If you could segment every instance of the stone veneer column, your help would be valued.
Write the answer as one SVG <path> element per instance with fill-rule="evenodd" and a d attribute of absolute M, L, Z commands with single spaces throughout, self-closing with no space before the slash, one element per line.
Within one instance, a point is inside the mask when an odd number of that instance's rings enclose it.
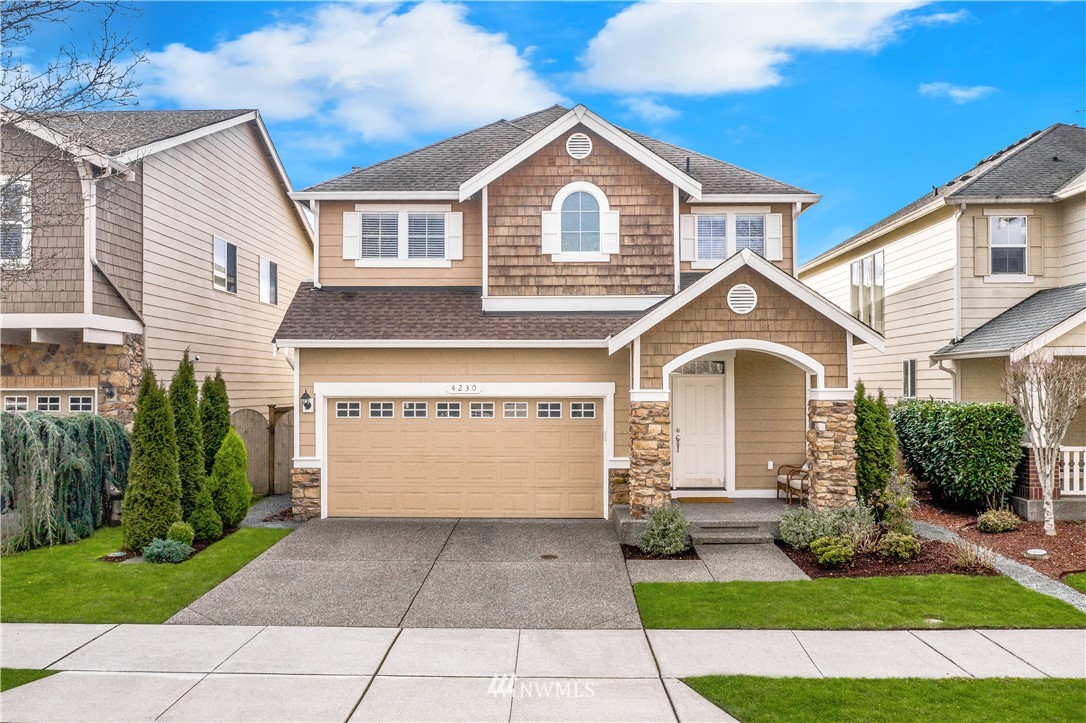
<path fill-rule="evenodd" d="M 321 469 L 291 468 L 292 486 L 292 512 L 295 520 L 302 522 L 321 517 Z"/>
<path fill-rule="evenodd" d="M 847 507 L 856 504 L 855 442 L 856 438 L 856 420 L 853 401 L 810 400 L 808 404 L 808 416 L 807 445 L 810 474 L 809 507 L 816 509 Z"/>
<path fill-rule="evenodd" d="M 630 500 L 629 473 L 629 469 L 611 469 L 608 476 L 609 480 L 609 505 L 620 505 L 629 504 Z"/>
<path fill-rule="evenodd" d="M 630 439 L 629 498 L 632 518 L 641 518 L 645 512 L 668 503 L 670 498 L 672 462 L 670 440 L 670 401 L 631 402 Z"/>

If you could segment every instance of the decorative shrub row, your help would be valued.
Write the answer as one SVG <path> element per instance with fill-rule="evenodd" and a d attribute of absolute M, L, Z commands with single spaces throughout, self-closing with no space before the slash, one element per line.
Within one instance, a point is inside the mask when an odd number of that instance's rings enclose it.
<path fill-rule="evenodd" d="M 1025 427 L 1017 411 L 1007 403 L 965 403 L 913 400 L 902 400 L 895 405 L 891 415 L 906 465 L 913 475 L 926 482 L 938 497 L 977 507 L 999 507 L 1013 487 L 1016 468 L 1022 456 L 1021 447 Z"/>

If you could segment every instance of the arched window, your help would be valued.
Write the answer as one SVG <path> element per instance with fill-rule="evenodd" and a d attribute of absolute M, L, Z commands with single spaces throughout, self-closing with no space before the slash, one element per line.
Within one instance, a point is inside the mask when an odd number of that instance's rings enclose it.
<path fill-rule="evenodd" d="M 610 208 L 607 197 L 601 189 L 588 182 L 578 181 L 565 185 L 554 197 L 551 209 L 542 213 L 542 252 L 551 256 L 552 261 L 565 262 L 592 262 L 609 261 L 610 255 L 619 253 L 619 212 Z"/>
<path fill-rule="evenodd" d="M 563 201 L 561 209 L 561 251 L 566 252 L 600 252 L 600 209 L 598 201 L 587 192 L 578 191 L 571 194 Z"/>

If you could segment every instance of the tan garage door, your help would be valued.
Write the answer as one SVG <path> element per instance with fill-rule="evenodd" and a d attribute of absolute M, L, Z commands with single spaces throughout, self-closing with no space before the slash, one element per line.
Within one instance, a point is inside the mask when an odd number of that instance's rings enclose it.
<path fill-rule="evenodd" d="M 603 515 L 603 412 L 601 400 L 565 399 L 333 399 L 328 402 L 328 516 L 432 517 L 587 518 Z"/>

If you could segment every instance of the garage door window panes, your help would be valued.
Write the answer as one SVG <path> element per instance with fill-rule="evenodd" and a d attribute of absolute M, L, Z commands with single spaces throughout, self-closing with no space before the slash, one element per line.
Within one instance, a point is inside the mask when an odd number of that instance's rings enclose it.
<path fill-rule="evenodd" d="M 505 402 L 503 406 L 503 414 L 504 418 L 528 418 L 528 402 Z"/>
<path fill-rule="evenodd" d="M 470 405 L 470 418 L 494 418 L 495 414 L 495 406 L 493 402 L 472 402 Z"/>
<path fill-rule="evenodd" d="M 69 398 L 69 412 L 93 412 L 93 400 L 91 396 L 73 396 Z"/>
<path fill-rule="evenodd" d="M 388 402 L 369 402 L 369 418 L 394 418 L 394 403 L 390 401 Z"/>
<path fill-rule="evenodd" d="M 336 416 L 339 418 L 361 418 L 361 402 L 337 402 L 336 407 Z"/>
<path fill-rule="evenodd" d="M 537 402 L 537 418 L 561 418 L 562 414 L 562 404 L 559 402 Z"/>
<path fill-rule="evenodd" d="M 36 407 L 37 411 L 48 412 L 59 412 L 61 408 L 60 396 L 38 396 L 36 402 Z"/>
<path fill-rule="evenodd" d="M 6 396 L 4 399 L 4 411 L 9 412 L 23 412 L 28 411 L 28 397 L 24 396 Z"/>
<path fill-rule="evenodd" d="M 570 417 L 578 419 L 594 419 L 596 415 L 595 402 L 571 402 L 570 407 Z"/>
<path fill-rule="evenodd" d="M 458 402 L 438 402 L 436 405 L 436 418 L 461 418 L 461 404 Z"/>
<path fill-rule="evenodd" d="M 403 402 L 403 418 L 426 418 L 428 414 L 428 402 Z"/>

